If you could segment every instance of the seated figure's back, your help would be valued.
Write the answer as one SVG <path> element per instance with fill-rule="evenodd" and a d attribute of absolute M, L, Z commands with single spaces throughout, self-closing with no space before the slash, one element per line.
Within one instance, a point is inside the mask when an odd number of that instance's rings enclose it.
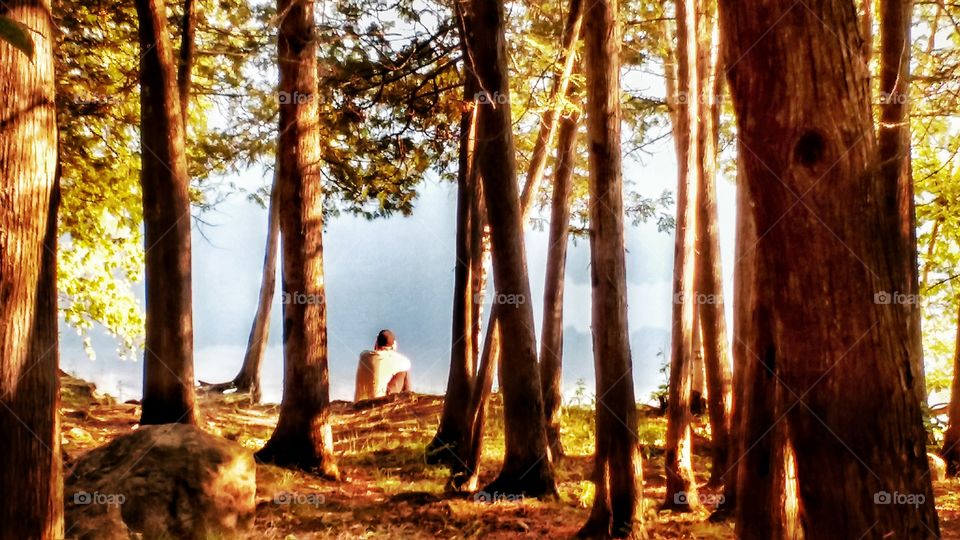
<path fill-rule="evenodd" d="M 389 383 L 399 374 L 404 374 L 404 388 L 409 387 L 405 377 L 411 368 L 410 360 L 395 350 L 395 343 L 390 334 L 389 344 L 380 345 L 381 340 L 379 335 L 377 349 L 372 351 L 365 351 L 360 355 L 357 372 L 355 392 L 355 401 L 387 396 Z M 392 393 L 399 390 L 393 389 Z"/>

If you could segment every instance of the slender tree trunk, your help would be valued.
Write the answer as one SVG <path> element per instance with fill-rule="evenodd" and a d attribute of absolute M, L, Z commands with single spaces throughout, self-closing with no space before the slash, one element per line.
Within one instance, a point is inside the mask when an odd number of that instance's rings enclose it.
<path fill-rule="evenodd" d="M 883 299 L 907 282 L 905 259 L 916 255 L 902 240 L 909 218 L 902 213 L 901 185 L 889 182 L 879 170 L 867 73 L 859 56 L 858 21 L 852 1 L 822 0 L 799 7 L 788 0 L 769 2 L 720 0 L 721 27 L 732 62 L 727 73 L 738 121 L 747 210 L 763 238 L 756 244 L 752 346 L 765 382 L 746 380 L 745 386 L 773 396 L 774 406 L 761 412 L 747 399 L 745 425 L 756 415 L 780 414 L 772 422 L 783 430 L 769 456 L 785 455 L 784 446 L 795 452 L 800 525 L 805 538 L 937 538 L 939 530 L 925 451 L 915 346 L 917 327 L 910 322 L 914 308 Z M 783 499 L 745 490 L 742 481 L 737 494 L 742 507 L 781 509 Z M 776 538 L 740 513 L 737 524 L 737 538 Z M 744 466 L 740 477 L 749 479 L 757 470 Z"/>
<path fill-rule="evenodd" d="M 233 384 L 238 392 L 248 392 L 254 401 L 261 401 L 261 367 L 269 340 L 270 318 L 275 292 L 280 231 L 280 216 L 278 185 L 278 172 L 275 170 L 268 210 L 268 228 L 258 304 L 241 370 L 235 378 Z"/>
<path fill-rule="evenodd" d="M 184 12 L 181 27 L 181 45 L 179 51 L 179 60 L 177 70 L 177 83 L 180 99 L 181 112 L 185 133 L 189 122 L 188 114 L 192 80 L 192 75 L 196 46 L 196 0 L 184 0 Z"/>
<path fill-rule="evenodd" d="M 592 317 L 594 360 L 597 384 L 595 478 L 597 487 L 593 513 L 580 532 L 580 536 L 625 537 L 644 534 L 642 513 L 638 511 L 642 497 L 642 471 L 636 429 L 638 425 L 627 314 L 627 291 L 623 218 L 620 89 L 620 36 L 617 17 L 618 5 L 616 0 L 600 0 L 589 5 L 585 15 L 585 56 L 587 87 L 587 118 L 590 165 L 590 231 L 592 291 Z"/>
<path fill-rule="evenodd" d="M 323 267 L 323 214 L 317 96 L 318 90 L 316 45 L 314 33 L 314 0 L 278 0 L 277 11 L 280 15 L 278 49 L 280 80 L 278 91 L 310 97 L 304 100 L 286 100 L 280 105 L 278 179 L 283 258 L 284 316 L 284 388 L 277 427 L 268 442 L 255 456 L 262 461 L 315 471 L 326 477 L 339 478 L 333 452 L 332 430 L 329 421 L 329 383 L 325 289 Z"/>
<path fill-rule="evenodd" d="M 146 332 L 144 362 L 144 384 L 141 424 L 195 423 L 191 265 L 191 218 L 184 141 L 184 127 L 167 28 L 165 7 L 156 0 L 136 0 L 139 21 L 141 102 L 141 174 L 145 236 Z"/>
<path fill-rule="evenodd" d="M 501 378 L 504 403 L 506 450 L 501 473 L 484 491 L 535 496 L 556 493 L 553 471 L 548 454 L 537 360 L 536 344 L 519 197 L 516 181 L 516 167 L 510 107 L 499 103 L 504 99 L 509 103 L 509 86 L 504 32 L 505 12 L 502 1 L 491 2 L 472 0 L 466 4 L 466 33 L 471 65 L 482 91 L 490 98 L 480 108 L 477 130 L 477 161 L 483 184 L 491 239 L 494 277 L 498 298 L 508 299 L 510 303 L 494 302 L 501 334 L 502 367 L 509 374 Z"/>
<path fill-rule="evenodd" d="M 275 170 L 268 206 L 268 225 L 260 290 L 257 309 L 253 320 L 246 350 L 241 367 L 236 377 L 227 383 L 212 384 L 201 382 L 201 387 L 207 392 L 223 392 L 234 389 L 238 392 L 248 393 L 253 401 L 259 402 L 262 396 L 261 387 L 261 368 L 269 340 L 270 318 L 276 283 L 277 255 L 280 237 L 279 209 L 277 175 Z"/>
<path fill-rule="evenodd" d="M 693 355 L 695 262 L 694 251 L 696 238 L 699 183 L 698 122 L 698 81 L 696 55 L 696 13 L 693 0 L 677 1 L 677 95 L 673 102 L 677 109 L 674 127 L 678 158 L 677 221 L 674 266 L 671 366 L 670 370 L 665 455 L 666 493 L 662 508 L 686 512 L 698 505 L 698 498 L 691 464 L 690 395 L 689 372 Z"/>
<path fill-rule="evenodd" d="M 878 158 L 880 174 L 884 181 L 897 186 L 897 208 L 900 216 L 899 241 L 901 268 L 897 276 L 896 291 L 906 293 L 909 298 L 918 299 L 919 291 L 915 202 L 910 153 L 911 143 L 909 111 L 911 29 L 913 0 L 880 0 L 880 30 L 881 34 L 879 88 L 881 98 L 879 123 L 877 129 Z M 903 305 L 908 312 L 905 334 L 910 337 L 910 356 L 913 362 L 910 376 L 916 391 L 925 403 L 926 395 L 921 326 L 920 301 L 913 301 Z"/>
<path fill-rule="evenodd" d="M 570 0 L 568 12 L 563 31 L 561 47 L 562 54 L 561 69 L 555 74 L 550 97 L 551 107 L 544 113 L 526 174 L 526 179 L 521 195 L 521 213 L 525 218 L 529 213 L 544 175 L 548 151 L 552 146 L 557 130 L 557 120 L 563 108 L 563 97 L 567 96 L 571 77 L 574 71 L 576 60 L 576 49 L 581 31 L 583 16 L 583 0 Z"/>
<path fill-rule="evenodd" d="M 13 0 L 0 5 L 0 14 L 28 27 L 35 48 L 31 58 L 0 39 L 0 194 L 0 339 L 0 432 L 5 437 L 0 455 L 0 491 L 4 498 L 0 508 L 0 539 L 56 539 L 64 537 L 62 472 L 59 417 L 59 358 L 56 269 L 57 259 L 57 214 L 59 201 L 53 48 L 55 32 L 49 0 Z"/>
<path fill-rule="evenodd" d="M 702 34 L 698 56 L 700 81 L 699 88 L 700 128 L 698 132 L 699 171 L 700 175 L 697 216 L 697 242 L 696 273 L 698 309 L 703 348 L 712 443 L 712 463 L 710 485 L 719 485 L 727 463 L 731 381 L 723 292 L 716 186 L 716 161 L 719 126 L 719 91 L 722 79 L 718 75 L 719 59 L 719 32 L 715 11 L 703 13 L 701 28 Z"/>
<path fill-rule="evenodd" d="M 577 145 L 577 134 L 579 114 L 563 117 L 560 122 L 557 165 L 554 178 L 543 306 L 543 323 L 540 356 L 540 374 L 545 413 L 547 436 L 552 458 L 556 460 L 564 455 L 560 435 L 560 421 L 562 402 L 563 309 L 565 263 L 566 265 L 572 190 L 572 179 L 575 166 Z"/>
<path fill-rule="evenodd" d="M 954 354 L 953 371 L 954 375 L 952 380 L 951 393 L 948 412 L 949 416 L 947 431 L 945 431 L 943 445 L 940 454 L 947 464 L 947 476 L 957 476 L 960 472 L 960 375 L 960 338 L 960 314 L 958 316 L 956 344 Z"/>
<path fill-rule="evenodd" d="M 475 280 L 471 272 L 475 269 L 474 260 L 480 257 L 480 253 L 474 253 L 474 230 L 481 225 L 474 211 L 476 207 L 474 200 L 478 195 L 475 183 L 479 180 L 473 172 L 473 161 L 476 121 L 479 109 L 475 105 L 462 113 L 460 129 L 455 268 L 451 347 L 451 361 L 440 424 L 436 434 L 426 449 L 428 463 L 444 462 L 450 464 L 455 462 L 458 450 L 469 436 L 468 416 L 471 393 L 474 386 L 475 357 L 474 320 L 476 295 L 473 289 Z M 469 71 L 464 72 L 464 102 L 470 102 L 476 93 L 475 79 Z"/>

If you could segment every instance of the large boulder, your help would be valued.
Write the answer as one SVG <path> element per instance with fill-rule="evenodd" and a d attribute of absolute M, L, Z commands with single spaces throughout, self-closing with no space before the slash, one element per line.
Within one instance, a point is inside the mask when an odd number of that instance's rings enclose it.
<path fill-rule="evenodd" d="M 255 463 L 251 453 L 237 444 L 207 433 L 194 425 L 172 424 L 142 427 L 80 457 L 68 473 L 65 487 L 66 537 L 82 539 L 129 539 L 141 535 L 145 538 L 219 538 L 236 536 L 252 524 L 255 508 L 256 480 Z"/>

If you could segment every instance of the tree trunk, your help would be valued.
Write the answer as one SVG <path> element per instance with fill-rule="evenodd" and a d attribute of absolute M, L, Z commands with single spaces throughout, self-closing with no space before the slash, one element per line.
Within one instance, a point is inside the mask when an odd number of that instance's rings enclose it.
<path fill-rule="evenodd" d="M 195 423 L 191 265 L 191 222 L 188 178 L 184 145 L 184 130 L 164 6 L 156 0 L 136 0 L 139 21 L 141 102 L 141 177 L 143 196 L 145 251 L 146 326 L 141 424 Z"/>
<path fill-rule="evenodd" d="M 465 12 L 467 44 L 478 85 L 489 99 L 480 105 L 477 129 L 477 161 L 483 184 L 491 239 L 495 285 L 498 298 L 511 303 L 494 302 L 501 334 L 502 368 L 510 374 L 501 378 L 504 407 L 506 450 L 501 473 L 484 491 L 534 496 L 556 493 L 553 471 L 548 454 L 537 360 L 536 344 L 519 197 L 516 181 L 516 167 L 510 107 L 501 105 L 500 100 L 510 101 L 504 30 L 505 12 L 502 1 L 491 2 L 471 0 Z"/>
<path fill-rule="evenodd" d="M 893 294 L 905 281 L 906 258 L 916 255 L 901 240 L 909 218 L 902 213 L 901 187 L 880 175 L 870 106 L 869 79 L 859 53 L 857 13 L 852 2 L 820 0 L 799 8 L 787 0 L 766 2 L 720 0 L 721 27 L 732 62 L 727 72 L 738 120 L 743 178 L 748 200 L 743 210 L 750 213 L 762 238 L 755 246 L 753 329 L 747 344 L 761 360 L 754 362 L 764 381 L 746 380 L 745 386 L 773 399 L 773 407 L 760 411 L 748 398 L 744 412 L 747 426 L 755 415 L 773 415 L 782 436 L 763 438 L 776 442 L 768 456 L 785 456 L 784 446 L 795 452 L 800 525 L 805 538 L 936 538 L 939 530 L 924 445 L 925 435 L 917 386 L 914 311 Z M 770 491 L 753 493 L 743 489 L 757 471 L 746 466 L 741 470 L 740 507 L 781 509 L 783 501 Z M 738 515 L 737 536 L 744 539 L 773 537 L 742 514 Z"/>
<path fill-rule="evenodd" d="M 700 128 L 698 132 L 699 171 L 700 175 L 697 216 L 696 284 L 699 320 L 702 340 L 708 400 L 708 410 L 711 430 L 712 462 L 710 486 L 718 486 L 727 464 L 731 382 L 723 292 L 716 186 L 716 162 L 719 125 L 719 92 L 722 82 L 719 72 L 719 34 L 716 13 L 703 13 L 703 20 L 700 26 L 704 39 L 700 40 L 698 59 L 700 80 L 699 87 Z"/>
<path fill-rule="evenodd" d="M 563 307 L 564 277 L 568 242 L 573 173 L 575 168 L 579 114 L 574 114 L 561 119 L 557 154 L 558 156 L 554 178 L 543 306 L 543 323 L 540 354 L 540 375 L 548 441 L 552 459 L 556 460 L 564 455 L 560 435 L 560 421 L 562 402 Z"/>
<path fill-rule="evenodd" d="M 318 113 L 318 84 L 313 0 L 279 0 L 277 11 L 280 15 L 278 49 L 280 79 L 279 92 L 309 97 L 302 100 L 280 100 L 278 182 L 283 258 L 282 286 L 284 297 L 284 386 L 278 424 L 269 441 L 255 456 L 261 461 L 315 471 L 328 478 L 340 478 L 333 452 L 332 430 L 329 421 L 329 379 L 322 237 L 323 229 L 323 194 L 321 182 Z"/>
<path fill-rule="evenodd" d="M 643 535 L 643 515 L 638 511 L 642 497 L 642 471 L 636 430 L 638 425 L 629 340 L 623 209 L 620 89 L 620 36 L 617 17 L 618 9 L 617 0 L 600 0 L 589 5 L 585 15 L 585 56 L 587 87 L 587 121 L 589 142 L 590 174 L 589 184 L 593 346 L 596 377 L 596 429 L 595 480 L 597 486 L 592 515 L 579 533 L 583 536 L 627 537 L 633 534 Z"/>
<path fill-rule="evenodd" d="M 881 33 L 879 87 L 881 99 L 877 134 L 879 173 L 884 182 L 897 186 L 897 208 L 900 216 L 899 239 L 901 270 L 898 274 L 895 291 L 906 293 L 909 298 L 918 298 L 919 292 L 915 202 L 910 153 L 909 87 L 910 83 L 912 0 L 880 0 L 880 29 Z M 915 390 L 925 402 L 926 396 L 921 327 L 921 317 L 919 300 L 903 305 L 908 312 L 905 335 L 910 336 L 910 356 L 913 361 L 911 379 L 915 386 Z"/>
<path fill-rule="evenodd" d="M 177 70 L 177 82 L 180 99 L 181 114 L 185 133 L 189 122 L 188 112 L 189 108 L 189 100 L 191 91 L 192 75 L 196 46 L 196 0 L 184 0 L 184 12 L 181 27 L 181 44 L 179 52 L 179 60 Z"/>
<path fill-rule="evenodd" d="M 268 207 L 268 226 L 258 305 L 252 325 L 244 358 L 240 369 L 236 377 L 227 383 L 212 384 L 201 382 L 201 388 L 208 392 L 223 392 L 234 389 L 238 392 L 248 393 L 254 402 L 259 402 L 261 398 L 261 367 L 269 340 L 270 318 L 276 283 L 277 256 L 280 233 L 277 175 L 275 170 Z"/>
<path fill-rule="evenodd" d="M 580 36 L 583 17 L 583 0 L 571 0 L 563 31 L 561 49 L 563 55 L 559 72 L 555 74 L 550 96 L 551 105 L 543 116 L 526 175 L 526 179 L 521 195 L 521 212 L 525 219 L 529 213 L 544 175 L 548 151 L 552 146 L 557 131 L 556 122 L 562 110 L 564 101 L 562 98 L 568 95 L 568 88 L 576 63 L 576 47 Z"/>
<path fill-rule="evenodd" d="M 477 215 L 474 200 L 479 195 L 475 185 L 479 179 L 474 173 L 473 161 L 476 121 L 479 109 L 474 106 L 462 113 L 460 127 L 455 270 L 451 346 L 451 361 L 440 424 L 437 432 L 426 448 L 427 463 L 455 463 L 458 449 L 465 444 L 470 432 L 468 417 L 471 394 L 474 385 L 475 355 L 474 327 L 478 322 L 473 320 L 475 299 L 473 270 L 477 267 L 472 263 L 482 255 L 474 252 L 474 231 L 481 225 Z M 464 76 L 464 101 L 470 103 L 476 93 L 475 78 L 465 69 Z"/>
<path fill-rule="evenodd" d="M 948 427 L 944 434 L 943 446 L 940 454 L 947 464 L 947 476 L 957 476 L 960 472 L 960 375 L 960 338 L 960 315 L 958 315 L 957 333 L 953 367 L 953 376 L 951 388 L 951 395 L 949 405 L 949 412 Z"/>
<path fill-rule="evenodd" d="M 277 254 L 280 234 L 278 172 L 275 170 L 268 211 L 268 227 L 258 306 L 249 337 L 248 344 L 241 369 L 232 383 L 238 392 L 248 392 L 253 400 L 259 402 L 261 398 L 261 367 L 269 340 L 270 318 L 274 297 L 276 281 Z"/>
<path fill-rule="evenodd" d="M 59 201 L 53 48 L 54 31 L 49 0 L 7 1 L 0 9 L 0 14 L 29 28 L 34 46 L 32 59 L 0 39 L 0 191 L 3 202 L 0 206 L 0 406 L 0 432 L 5 437 L 0 455 L 0 492 L 5 496 L 0 508 L 0 538 L 14 540 L 29 538 L 51 540 L 64 537 L 59 413 L 58 342 L 56 266 L 57 252 L 57 214 Z"/>
<path fill-rule="evenodd" d="M 690 382 L 688 377 L 693 355 L 695 268 L 694 251 L 696 238 L 699 183 L 698 122 L 698 82 L 696 54 L 696 13 L 693 0 L 677 1 L 677 93 L 672 102 L 677 109 L 674 126 L 678 163 L 677 216 L 674 264 L 671 364 L 669 380 L 665 459 L 666 493 L 662 508 L 686 512 L 699 504 L 691 463 L 690 402 Z"/>

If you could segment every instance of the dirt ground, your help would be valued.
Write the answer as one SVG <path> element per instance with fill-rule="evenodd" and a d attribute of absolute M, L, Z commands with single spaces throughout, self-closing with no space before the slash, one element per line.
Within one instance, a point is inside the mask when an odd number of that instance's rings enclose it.
<path fill-rule="evenodd" d="M 250 538 L 265 539 L 444 538 L 570 538 L 586 520 L 593 485 L 588 481 L 593 447 L 591 413 L 587 408 L 568 410 L 562 435 L 568 455 L 556 468 L 559 498 L 546 501 L 531 499 L 485 503 L 470 497 L 446 495 L 443 488 L 448 472 L 445 467 L 425 465 L 422 451 L 434 433 L 441 411 L 441 396 L 414 395 L 355 411 L 350 403 L 334 403 L 333 426 L 338 464 L 345 478 L 340 482 L 325 481 L 311 474 L 258 464 L 257 514 Z M 646 449 L 644 459 L 644 516 L 648 534 L 651 539 L 734 538 L 732 523 L 713 524 L 706 520 L 719 493 L 701 489 L 705 508 L 685 515 L 656 511 L 665 492 L 661 448 L 662 418 L 645 418 L 639 434 Z M 63 448 L 67 462 L 119 435 L 135 428 L 140 413 L 138 404 L 119 404 L 97 393 L 91 384 L 67 376 L 63 377 Z M 210 432 L 231 439 L 252 450 L 258 450 L 268 438 L 277 420 L 277 406 L 254 405 L 239 396 L 199 395 L 201 426 Z M 953 480 L 935 483 L 943 537 L 960 539 L 960 482 Z M 488 427 L 481 482 L 492 480 L 503 455 L 502 426 L 496 400 Z M 693 466 L 701 482 L 707 481 L 707 458 L 696 453 Z"/>

